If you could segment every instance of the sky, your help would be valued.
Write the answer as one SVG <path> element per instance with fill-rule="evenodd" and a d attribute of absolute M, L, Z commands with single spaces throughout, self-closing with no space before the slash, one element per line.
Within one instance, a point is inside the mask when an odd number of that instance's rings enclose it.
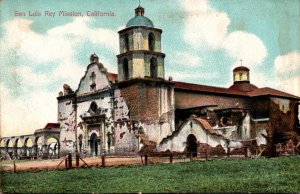
<path fill-rule="evenodd" d="M 57 102 L 56 98 L 64 83 L 69 84 L 73 90 L 77 89 L 80 79 L 84 74 L 91 54 L 96 53 L 109 72 L 117 73 L 117 60 L 116 56 L 119 52 L 118 31 L 125 28 L 126 24 L 134 15 L 134 10 L 138 5 L 138 0 L 90 0 L 86 1 L 76 0 L 57 1 L 51 0 L 36 0 L 18 1 L 0 0 L 0 61 L 1 69 L 0 74 L 1 136 L 10 136 L 34 133 L 35 129 L 43 128 L 47 122 L 57 122 Z M 166 80 L 170 75 L 174 80 L 223 87 L 228 87 L 233 83 L 232 76 L 232 69 L 241 63 L 250 69 L 250 82 L 260 87 L 270 87 L 300 96 L 300 0 L 277 1 L 269 0 L 233 0 L 229 1 L 221 0 L 141 0 L 141 4 L 145 9 L 145 16 L 151 19 L 155 27 L 163 30 L 162 39 L 162 52 L 166 53 L 165 64 Z M 88 11 L 110 12 L 110 16 L 85 16 Z M 83 16 L 74 17 L 58 15 L 60 11 L 74 12 L 81 12 Z M 56 12 L 54 16 L 46 16 L 45 11 Z"/>

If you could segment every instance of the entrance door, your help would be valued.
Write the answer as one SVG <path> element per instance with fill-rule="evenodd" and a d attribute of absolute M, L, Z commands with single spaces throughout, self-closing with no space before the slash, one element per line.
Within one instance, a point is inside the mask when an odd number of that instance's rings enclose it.
<path fill-rule="evenodd" d="M 93 133 L 90 138 L 91 153 L 93 156 L 97 156 L 98 154 L 98 146 L 97 135 L 94 133 Z"/>
<path fill-rule="evenodd" d="M 197 141 L 196 137 L 192 134 L 190 134 L 187 138 L 187 146 L 186 148 L 187 152 L 192 153 L 192 156 L 195 157 L 197 156 Z"/>

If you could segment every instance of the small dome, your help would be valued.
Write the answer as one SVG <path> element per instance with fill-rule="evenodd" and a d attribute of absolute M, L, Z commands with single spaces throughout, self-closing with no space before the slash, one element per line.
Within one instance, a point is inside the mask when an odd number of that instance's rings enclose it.
<path fill-rule="evenodd" d="M 144 16 L 144 8 L 140 6 L 138 6 L 135 10 L 135 17 L 131 18 L 126 25 L 126 27 L 139 26 L 143 26 L 154 27 L 154 26 L 151 20 L 148 18 Z"/>
<path fill-rule="evenodd" d="M 239 66 L 239 67 L 234 68 L 233 72 L 240 71 L 250 71 L 247 67 L 243 66 Z"/>
<path fill-rule="evenodd" d="M 126 27 L 137 26 L 143 26 L 154 27 L 154 26 L 151 20 L 148 18 L 144 16 L 137 16 L 133 17 L 132 19 L 130 19 L 126 25 Z"/>

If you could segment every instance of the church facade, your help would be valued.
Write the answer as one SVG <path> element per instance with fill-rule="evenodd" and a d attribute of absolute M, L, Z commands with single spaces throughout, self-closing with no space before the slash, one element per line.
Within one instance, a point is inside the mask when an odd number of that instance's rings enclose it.
<path fill-rule="evenodd" d="M 229 148 L 242 146 L 249 142 L 258 146 L 267 146 L 267 152 L 274 153 L 275 145 L 279 143 L 286 143 L 287 140 L 300 135 L 299 120 L 299 97 L 270 88 L 260 88 L 250 83 L 250 70 L 244 66 L 236 67 L 233 71 L 233 77 L 234 83 L 228 88 L 215 87 L 174 81 L 171 77 L 165 78 L 165 55 L 162 51 L 161 42 L 162 30 L 155 27 L 150 19 L 144 16 L 144 8 L 139 6 L 135 10 L 135 16 L 129 20 L 125 28 L 119 31 L 119 53 L 117 57 L 118 74 L 110 73 L 100 61 L 96 54 L 91 55 L 86 70 L 74 92 L 66 83 L 57 98 L 58 104 L 58 117 L 57 123 L 47 124 L 45 128 L 37 131 L 32 135 L 16 137 L 0 137 L 1 147 L 1 154 L 36 156 L 41 151 L 43 156 L 49 152 L 50 145 L 46 145 L 47 139 L 54 137 L 57 141 L 53 149 L 55 157 L 60 157 L 70 153 L 78 152 L 86 156 L 95 156 L 105 154 L 137 154 L 144 151 L 157 152 L 171 151 L 176 152 L 201 152 L 202 148 L 207 146 L 226 152 Z M 27 140 L 32 138 L 32 146 L 26 145 Z M 18 146 L 18 141 L 23 141 L 24 145 Z M 38 138 L 42 138 L 41 145 L 38 145 Z"/>
<path fill-rule="evenodd" d="M 125 29 L 119 31 L 119 40 L 120 52 L 117 56 L 118 62 L 118 74 L 109 73 L 96 54 L 91 55 L 89 65 L 76 90 L 72 91 L 68 85 L 64 85 L 64 91 L 58 96 L 58 122 L 61 128 L 60 141 L 61 154 L 77 151 L 91 155 L 126 153 L 137 153 L 147 146 L 152 148 L 152 151 L 184 151 L 192 149 L 197 150 L 195 145 L 206 144 L 213 147 L 220 146 L 224 148 L 242 141 L 255 140 L 258 145 L 264 145 L 276 143 L 275 138 L 283 136 L 285 132 L 293 132 L 299 135 L 298 107 L 300 98 L 271 88 L 258 88 L 250 83 L 249 68 L 242 66 L 233 69 L 234 84 L 228 88 L 221 88 L 173 81 L 172 78 L 165 79 L 164 54 L 161 49 L 161 40 L 162 30 L 155 27 L 150 19 L 144 16 L 144 8 L 139 6 L 135 10 L 135 16 L 127 24 Z"/>

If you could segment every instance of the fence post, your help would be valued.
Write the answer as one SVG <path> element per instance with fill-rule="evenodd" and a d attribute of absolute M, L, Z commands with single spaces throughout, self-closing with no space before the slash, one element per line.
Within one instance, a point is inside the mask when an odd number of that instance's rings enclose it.
<path fill-rule="evenodd" d="M 80 156 L 79 153 L 76 153 L 76 167 L 79 167 L 79 160 Z"/>
<path fill-rule="evenodd" d="M 247 147 L 245 145 L 244 149 L 245 153 L 245 158 L 247 158 L 248 157 L 247 152 Z"/>
<path fill-rule="evenodd" d="M 171 152 L 170 157 L 170 163 L 173 163 L 173 156 Z"/>
<path fill-rule="evenodd" d="M 192 152 L 190 152 L 190 161 L 194 160 L 193 159 L 192 156 Z"/>
<path fill-rule="evenodd" d="M 15 159 L 13 162 L 13 172 L 16 173 L 16 168 Z"/>
<path fill-rule="evenodd" d="M 72 154 L 70 153 L 68 153 L 68 166 L 70 170 L 72 167 Z"/>
<path fill-rule="evenodd" d="M 145 155 L 145 165 L 148 165 L 148 155 Z"/>
<path fill-rule="evenodd" d="M 68 157 L 69 156 L 65 157 L 65 168 L 68 169 Z"/>
<path fill-rule="evenodd" d="M 230 155 L 230 148 L 228 146 L 227 151 L 227 156 L 229 159 Z"/>
<path fill-rule="evenodd" d="M 205 152 L 205 156 L 206 162 L 208 159 L 208 148 L 207 147 L 209 146 L 206 146 Z"/>
<path fill-rule="evenodd" d="M 103 155 L 101 156 L 102 162 L 102 167 L 105 167 L 105 155 Z"/>

